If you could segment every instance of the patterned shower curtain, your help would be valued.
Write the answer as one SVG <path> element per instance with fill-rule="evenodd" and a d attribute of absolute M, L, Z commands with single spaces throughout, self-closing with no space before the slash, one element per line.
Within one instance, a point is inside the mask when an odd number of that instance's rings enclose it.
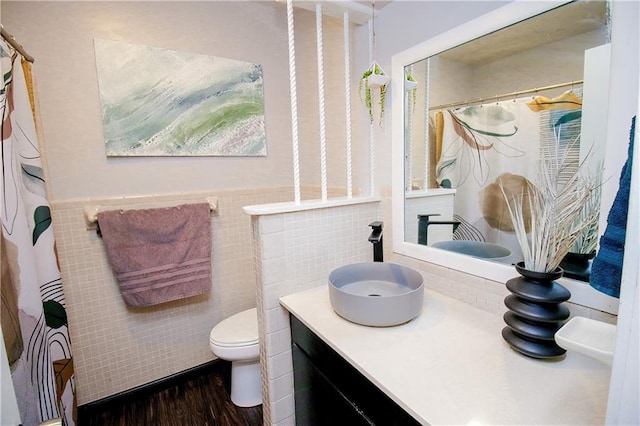
<path fill-rule="evenodd" d="M 30 64 L 19 60 L 2 40 L 0 47 L 2 54 L 0 58 L 3 78 L 0 93 L 2 117 L 2 171 L 0 175 L 2 236 L 1 241 L 1 266 L 2 308 L 0 314 L 4 339 L 23 425 L 31 426 L 52 418 L 62 418 L 65 425 L 75 425 L 75 391 L 71 345 L 69 339 L 65 302 L 56 251 L 35 123 L 36 114 L 33 83 Z"/>
<path fill-rule="evenodd" d="M 540 147 L 554 145 L 558 136 L 562 147 L 570 147 L 573 164 L 577 165 L 579 161 L 581 116 L 581 97 L 572 90 L 552 99 L 541 96 L 530 99 L 518 99 L 463 107 L 436 112 L 431 120 L 435 123 L 436 150 L 441 152 L 436 168 L 436 180 L 441 187 L 455 188 L 454 219 L 462 222 L 453 235 L 453 239 L 481 241 L 498 244 L 510 249 L 514 256 L 509 260 L 520 261 L 521 250 L 517 241 L 501 187 L 510 195 L 526 193 L 528 186 L 536 183 L 538 160 L 545 150 Z"/>

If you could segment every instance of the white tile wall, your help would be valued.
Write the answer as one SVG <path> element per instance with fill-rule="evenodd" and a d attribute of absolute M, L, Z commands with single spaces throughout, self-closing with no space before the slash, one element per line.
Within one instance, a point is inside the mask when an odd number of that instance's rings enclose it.
<path fill-rule="evenodd" d="M 78 404 L 82 405 L 159 379 L 215 359 L 208 346 L 208 336 L 211 328 L 223 319 L 256 304 L 256 273 L 253 261 L 254 252 L 260 255 L 262 247 L 252 247 L 251 218 L 243 212 L 242 206 L 287 201 L 293 199 L 293 189 L 286 187 L 241 189 L 148 196 L 62 200 L 52 201 L 52 216 L 67 305 L 75 368 Z M 92 204 L 115 209 L 128 209 L 162 207 L 188 202 L 203 202 L 207 196 L 218 196 L 219 216 L 212 216 L 212 290 L 210 294 L 147 308 L 131 309 L 124 304 L 107 260 L 102 242 L 95 232 L 86 230 L 82 209 Z M 320 192 L 318 187 L 304 186 L 301 190 L 303 199 L 317 199 Z M 282 251 L 265 252 L 268 258 L 282 258 Z M 329 188 L 331 196 L 342 194 L 341 188 Z M 267 242 L 268 247 L 276 246 Z"/>
<path fill-rule="evenodd" d="M 67 303 L 76 377 L 78 404 L 82 405 L 167 376 L 215 359 L 208 346 L 208 333 L 221 319 L 256 305 L 256 293 L 251 230 L 251 218 L 241 210 L 244 205 L 277 202 L 292 199 L 291 188 L 268 188 L 129 198 L 78 200 L 52 202 L 52 214 L 63 281 Z M 95 232 L 86 230 L 83 215 L 83 208 L 88 205 L 100 205 L 115 209 L 130 209 L 168 206 L 188 202 L 203 202 L 206 196 L 217 196 L 219 201 L 219 216 L 212 216 L 212 290 L 209 294 L 146 308 L 129 308 L 124 304 L 107 260 L 102 242 Z M 268 255 L 273 257 L 281 254 L 276 251 Z"/>
<path fill-rule="evenodd" d="M 429 289 L 457 299 L 484 310 L 502 316 L 507 310 L 504 304 L 505 297 L 510 294 L 504 283 L 489 280 L 452 269 L 445 268 L 431 263 L 419 261 L 415 259 L 390 253 L 389 255 L 390 261 L 412 267 L 417 270 L 423 275 L 425 287 Z M 573 303 L 566 302 L 572 316 L 582 316 L 613 324 L 617 322 L 617 316 Z M 514 278 L 518 276 L 514 269 Z"/>
<path fill-rule="evenodd" d="M 328 274 L 332 269 L 345 264 L 372 260 L 372 247 L 367 238 L 371 231 L 368 225 L 375 220 L 380 220 L 379 203 L 370 203 L 299 212 L 253 217 L 253 223 L 255 255 L 259 299 L 258 304 L 263 382 L 263 411 L 266 425 L 290 425 L 294 423 L 294 409 L 290 330 L 288 313 L 279 305 L 279 297 L 321 285 L 325 285 Z"/>

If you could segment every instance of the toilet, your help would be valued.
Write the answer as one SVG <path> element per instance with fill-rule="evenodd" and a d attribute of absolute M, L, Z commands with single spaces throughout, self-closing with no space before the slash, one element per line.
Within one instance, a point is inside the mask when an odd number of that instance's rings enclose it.
<path fill-rule="evenodd" d="M 210 348 L 217 357 L 224 360 L 231 361 L 231 401 L 238 407 L 250 407 L 262 404 L 261 367 L 260 368 L 257 312 L 256 307 L 236 314 L 222 321 L 211 330 L 210 337 Z"/>

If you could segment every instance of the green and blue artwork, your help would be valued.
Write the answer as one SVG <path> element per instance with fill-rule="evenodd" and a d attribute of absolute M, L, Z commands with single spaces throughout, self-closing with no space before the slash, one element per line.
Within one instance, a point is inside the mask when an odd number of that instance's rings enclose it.
<path fill-rule="evenodd" d="M 266 156 L 266 143 L 262 69 L 261 65 L 222 58 L 102 39 L 94 40 L 106 153 L 109 156 Z"/>

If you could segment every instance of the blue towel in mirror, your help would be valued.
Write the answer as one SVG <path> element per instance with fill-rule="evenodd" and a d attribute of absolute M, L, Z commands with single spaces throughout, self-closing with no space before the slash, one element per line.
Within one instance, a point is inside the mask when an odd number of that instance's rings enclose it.
<path fill-rule="evenodd" d="M 599 291 L 619 299 L 627 221 L 628 203 L 630 189 L 634 139 L 636 116 L 632 120 L 628 157 L 622 169 L 619 188 L 607 218 L 607 226 L 600 240 L 600 245 L 597 255 L 593 261 L 590 279 L 590 285 Z"/>

